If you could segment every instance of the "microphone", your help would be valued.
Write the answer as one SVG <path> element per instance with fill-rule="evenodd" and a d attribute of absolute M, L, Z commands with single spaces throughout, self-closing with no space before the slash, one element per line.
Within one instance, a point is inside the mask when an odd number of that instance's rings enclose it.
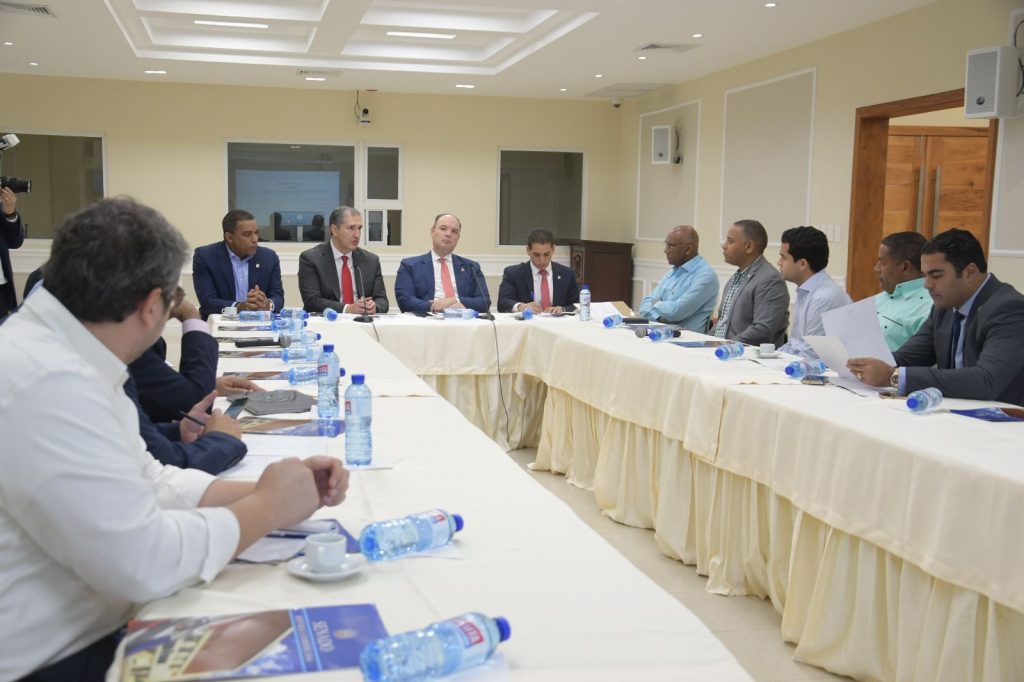
<path fill-rule="evenodd" d="M 282 334 L 276 339 L 269 337 L 260 337 L 241 339 L 235 339 L 235 346 L 240 348 L 247 347 L 278 346 L 285 348 L 291 346 L 291 339 L 288 335 Z"/>
<path fill-rule="evenodd" d="M 363 314 L 353 318 L 353 322 L 368 323 L 372 322 L 372 317 L 367 314 L 367 306 L 362 288 L 362 278 L 361 271 L 358 265 L 356 265 L 353 256 L 353 264 L 357 277 L 357 289 L 363 304 Z"/>
<path fill-rule="evenodd" d="M 478 289 L 484 294 L 486 306 L 485 311 L 478 314 L 478 319 L 490 320 L 492 321 L 495 319 L 493 314 L 489 312 L 491 305 L 489 295 L 486 288 L 481 285 L 477 272 L 478 266 L 476 267 L 472 267 L 470 268 Z"/>

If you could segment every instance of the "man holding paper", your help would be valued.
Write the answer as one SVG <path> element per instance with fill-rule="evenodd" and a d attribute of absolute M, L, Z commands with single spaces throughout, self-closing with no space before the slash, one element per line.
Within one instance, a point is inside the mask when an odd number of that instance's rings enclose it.
<path fill-rule="evenodd" d="M 932 301 L 924 286 L 925 280 L 921 270 L 921 251 L 928 240 L 918 232 L 898 232 L 885 236 L 879 245 L 877 262 L 874 271 L 883 290 L 874 297 L 879 323 L 887 345 L 894 352 L 916 333 L 928 317 L 932 308 Z"/>
<path fill-rule="evenodd" d="M 895 367 L 875 358 L 851 358 L 847 365 L 856 377 L 868 385 L 890 386 L 902 395 L 928 387 L 938 387 L 946 397 L 1001 401 L 1024 406 L 1024 354 L 1020 347 L 1024 334 L 1024 296 L 989 273 L 982 246 L 970 232 L 953 228 L 934 237 L 922 250 L 921 262 L 925 277 L 925 286 L 934 303 L 931 313 L 919 331 L 894 353 Z"/>

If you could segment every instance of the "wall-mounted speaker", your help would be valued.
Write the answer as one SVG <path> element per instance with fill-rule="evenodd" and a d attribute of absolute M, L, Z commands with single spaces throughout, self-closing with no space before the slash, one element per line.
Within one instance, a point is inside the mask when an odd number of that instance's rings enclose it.
<path fill-rule="evenodd" d="M 681 155 L 678 149 L 679 143 L 676 129 L 672 125 L 652 126 L 652 151 L 651 164 L 656 165 L 675 163 L 681 163 Z"/>
<path fill-rule="evenodd" d="M 970 118 L 986 118 L 1011 117 L 1018 115 L 1017 93 L 1021 85 L 1019 60 L 1023 51 L 1014 47 L 996 47 L 972 50 L 967 53 L 967 59 L 965 93 L 965 117 Z"/>

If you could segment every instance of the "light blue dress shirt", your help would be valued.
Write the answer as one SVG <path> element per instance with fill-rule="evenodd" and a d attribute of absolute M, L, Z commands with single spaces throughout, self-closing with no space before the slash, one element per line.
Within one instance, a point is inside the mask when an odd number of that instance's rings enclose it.
<path fill-rule="evenodd" d="M 698 255 L 682 265 L 675 267 L 665 275 L 649 296 L 644 298 L 638 311 L 640 315 L 650 320 L 660 319 L 693 331 L 705 333 L 711 313 L 714 309 L 718 291 L 718 279 L 715 272 L 702 256 Z"/>
<path fill-rule="evenodd" d="M 247 300 L 249 289 L 250 289 L 248 281 L 249 273 L 249 261 L 253 256 L 242 259 L 229 248 L 225 242 L 225 248 L 227 249 L 232 266 L 235 285 L 235 302 L 242 302 Z"/>
<path fill-rule="evenodd" d="M 790 341 L 782 347 L 780 351 L 811 357 L 817 357 L 813 350 L 803 340 L 803 336 L 824 335 L 824 326 L 821 318 L 822 314 L 830 310 L 848 305 L 853 303 L 847 293 L 828 275 L 827 271 L 823 269 L 813 275 L 797 288 L 794 319 L 790 334 Z"/>

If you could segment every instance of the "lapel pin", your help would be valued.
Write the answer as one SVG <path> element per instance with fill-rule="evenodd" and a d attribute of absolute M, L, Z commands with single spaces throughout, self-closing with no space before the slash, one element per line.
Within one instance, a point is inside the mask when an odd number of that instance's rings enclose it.
<path fill-rule="evenodd" d="M 260 266 L 259 262 L 254 265 L 256 266 L 254 267 L 258 269 Z"/>

